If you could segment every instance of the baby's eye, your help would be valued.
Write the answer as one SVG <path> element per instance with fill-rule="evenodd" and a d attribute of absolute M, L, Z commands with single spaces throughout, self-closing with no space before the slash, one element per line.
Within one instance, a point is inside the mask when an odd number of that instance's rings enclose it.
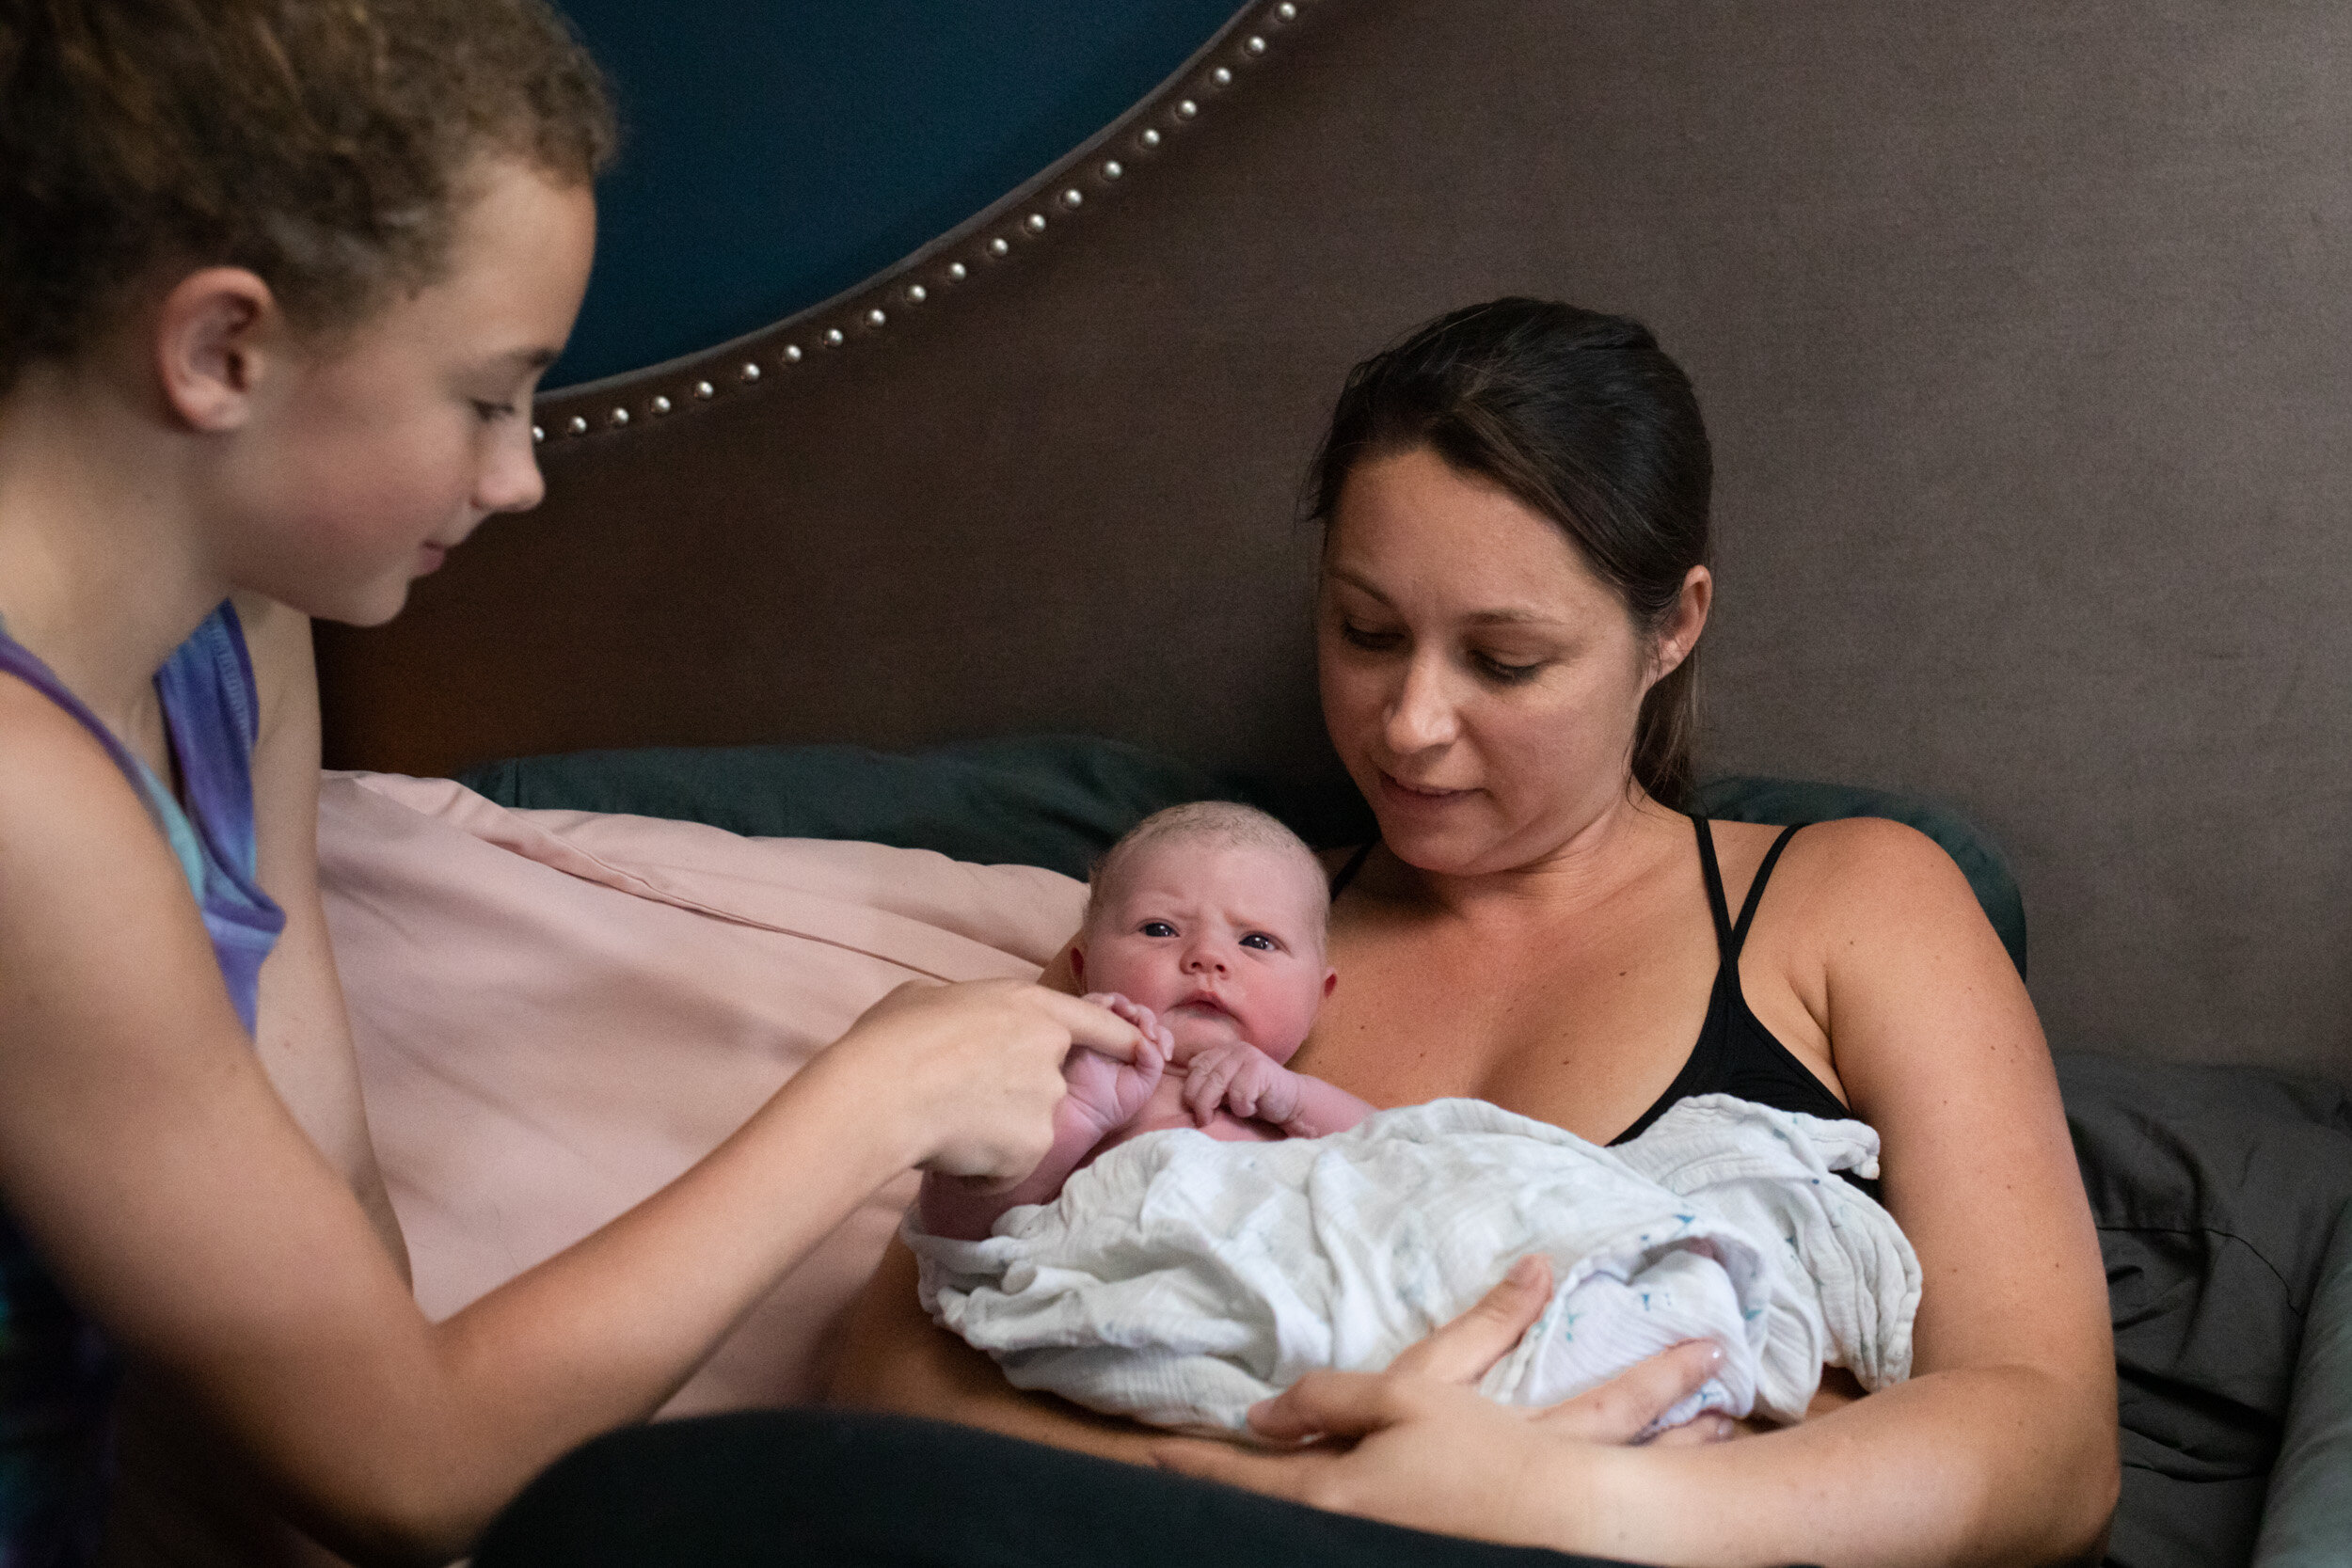
<path fill-rule="evenodd" d="M 1254 932 L 1241 938 L 1241 945 L 1265 951 L 1279 951 L 1279 943 L 1270 936 L 1264 933 Z"/>
<path fill-rule="evenodd" d="M 1174 927 L 1168 922 L 1155 920 L 1144 922 L 1139 928 L 1139 934 L 1152 938 L 1172 938 L 1178 934 Z"/>

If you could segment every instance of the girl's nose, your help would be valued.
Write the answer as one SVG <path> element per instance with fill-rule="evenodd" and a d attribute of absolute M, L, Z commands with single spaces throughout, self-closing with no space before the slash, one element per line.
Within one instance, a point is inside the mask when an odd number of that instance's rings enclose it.
<path fill-rule="evenodd" d="M 474 499 L 477 508 L 485 514 L 524 512 L 535 507 L 543 498 L 546 486 L 538 466 L 527 417 L 503 420 L 479 477 Z"/>

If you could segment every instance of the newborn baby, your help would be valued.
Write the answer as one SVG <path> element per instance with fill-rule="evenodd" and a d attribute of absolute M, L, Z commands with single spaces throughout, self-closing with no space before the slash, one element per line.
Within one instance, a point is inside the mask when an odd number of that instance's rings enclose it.
<path fill-rule="evenodd" d="M 1169 808 L 1146 818 L 1108 851 L 1092 875 L 1087 912 L 1070 956 L 1073 972 L 1097 1001 L 1139 1027 L 1149 1042 L 1129 1065 L 1080 1049 L 1064 1068 L 1070 1091 L 1057 1114 L 1055 1145 L 1034 1172 L 1016 1187 L 993 1192 L 956 1178 L 926 1177 L 919 1201 L 923 1226 L 932 1235 L 977 1241 L 1010 1207 L 1051 1201 L 1071 1173 L 1120 1144 L 1149 1132 L 1192 1127 L 1224 1142 L 1319 1136 L 1353 1128 L 1375 1109 L 1350 1094 L 1282 1067 L 1299 1048 L 1337 979 L 1324 954 L 1330 897 L 1320 865 L 1308 847 L 1276 818 L 1236 802 L 1208 801 Z"/>
<path fill-rule="evenodd" d="M 1491 1398 L 1535 1406 L 1574 1396 L 1674 1342 L 1711 1338 L 1726 1352 L 1717 1377 L 1661 1418 L 1662 1427 L 1712 1411 L 1800 1420 L 1826 1364 L 1849 1367 L 1867 1390 L 1905 1378 L 1920 1280 L 1916 1259 L 1889 1215 L 1835 1173 L 1877 1174 L 1872 1130 L 1709 1095 L 1677 1104 L 1638 1139 L 1610 1149 L 1480 1101 L 1452 1100 L 1384 1112 L 1287 1067 L 1337 979 L 1324 958 L 1328 895 L 1312 854 L 1279 822 L 1243 806 L 1201 802 L 1147 817 L 1097 867 L 1073 970 L 1152 1040 L 1130 1067 L 1073 1051 L 1053 1150 L 1033 1175 L 1008 1192 L 930 1176 L 904 1234 L 920 1260 L 922 1303 L 934 1319 L 994 1356 L 1012 1383 L 1163 1425 L 1246 1433 L 1246 1409 L 1317 1367 L 1374 1370 L 1478 1299 L 1518 1258 L 1539 1251 L 1552 1259 L 1553 1303 L 1481 1386 Z"/>

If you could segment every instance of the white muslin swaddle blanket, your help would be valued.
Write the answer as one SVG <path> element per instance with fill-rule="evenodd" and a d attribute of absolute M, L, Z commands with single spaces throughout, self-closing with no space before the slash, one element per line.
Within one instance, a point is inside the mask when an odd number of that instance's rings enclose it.
<path fill-rule="evenodd" d="M 1536 1406 L 1574 1396 L 1680 1339 L 1712 1338 L 1726 1351 L 1718 1377 L 1661 1418 L 1662 1427 L 1709 1410 L 1801 1419 L 1826 1364 L 1847 1367 L 1871 1391 L 1907 1377 L 1921 1279 L 1915 1255 L 1887 1212 L 1836 1173 L 1877 1174 L 1877 1135 L 1861 1122 L 1824 1120 L 1718 1095 L 1680 1101 L 1634 1141 L 1608 1148 L 1483 1101 L 1456 1099 L 1375 1114 L 1350 1132 L 1320 1139 L 1224 1144 L 1189 1129 L 1145 1133 L 1072 1176 L 1055 1202 L 1009 1210 L 987 1240 L 963 1243 L 925 1234 L 911 1212 L 903 1232 L 919 1258 L 921 1301 L 933 1319 L 994 1356 L 1012 1383 L 1160 1425 L 1246 1431 L 1245 1411 L 1316 1368 L 1373 1370 L 1476 1301 L 1519 1256 L 1550 1258 L 1556 1292 L 1546 1312 L 1480 1386 L 1497 1401 Z"/>

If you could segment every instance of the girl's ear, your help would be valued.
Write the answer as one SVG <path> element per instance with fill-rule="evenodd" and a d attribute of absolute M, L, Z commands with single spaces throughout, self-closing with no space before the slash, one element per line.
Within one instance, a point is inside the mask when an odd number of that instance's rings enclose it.
<path fill-rule="evenodd" d="M 157 312 L 153 343 L 158 378 L 167 405 L 190 429 L 222 433 L 241 427 L 251 414 L 253 390 L 269 357 L 280 351 L 283 319 L 267 284 L 248 269 L 223 266 L 202 269 L 183 278 L 165 297 Z"/>
<path fill-rule="evenodd" d="M 1085 954 L 1081 939 L 1073 939 L 1066 952 L 1067 959 L 1073 977 L 1083 985 L 1085 963 Z"/>

